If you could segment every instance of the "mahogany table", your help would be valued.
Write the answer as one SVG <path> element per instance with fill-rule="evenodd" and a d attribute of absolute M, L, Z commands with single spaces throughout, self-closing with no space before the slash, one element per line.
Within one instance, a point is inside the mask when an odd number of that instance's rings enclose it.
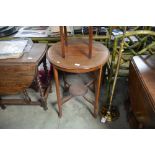
<path fill-rule="evenodd" d="M 88 88 L 95 80 L 95 101 L 93 102 L 94 108 L 94 115 L 96 118 L 98 111 L 98 103 L 100 91 L 101 78 L 102 74 L 102 67 L 107 61 L 109 57 L 109 52 L 107 48 L 102 44 L 98 42 L 93 41 L 92 48 L 92 55 L 91 60 L 88 54 L 89 46 L 89 41 L 86 39 L 81 39 L 83 38 L 79 39 L 69 39 L 67 43 L 68 44 L 67 49 L 65 53 L 65 58 L 62 57 L 62 49 L 61 42 L 59 42 L 55 43 L 52 47 L 50 47 L 47 53 L 47 57 L 50 63 L 54 64 L 53 65 L 54 74 L 56 86 L 57 100 L 59 111 L 59 115 L 61 118 L 62 114 L 62 104 L 67 101 L 71 98 L 75 96 L 82 96 L 87 100 L 85 96 L 84 96 L 87 92 Z M 67 99 L 61 98 L 60 93 L 60 85 L 58 77 L 58 70 L 65 72 L 74 73 L 81 73 L 96 72 L 96 76 L 93 81 L 90 82 L 85 85 L 81 86 L 83 85 L 78 86 L 73 84 L 73 87 L 72 85 L 70 86 L 69 84 L 69 90 L 70 94 Z"/>
<path fill-rule="evenodd" d="M 21 104 L 26 105 L 41 105 L 45 110 L 47 109 L 47 105 L 46 101 L 48 94 L 50 84 L 49 83 L 50 81 L 48 77 L 48 72 L 46 64 L 46 58 L 47 44 L 39 43 L 38 44 L 34 44 L 29 52 L 24 52 L 23 56 L 17 59 L 6 59 L 0 60 L 0 107 L 5 108 L 4 104 L 5 105 L 12 105 L 10 104 L 19 105 Z M 32 102 L 26 90 L 26 89 L 30 87 L 33 82 L 38 85 L 41 97 L 41 102 Z M 38 72 L 38 67 L 42 62 L 43 64 L 46 76 L 46 86 L 43 90 L 43 86 L 40 80 Z M 3 99 L 1 98 L 5 95 L 9 95 L 16 94 L 18 93 L 23 93 L 24 95 L 24 99 Z"/>

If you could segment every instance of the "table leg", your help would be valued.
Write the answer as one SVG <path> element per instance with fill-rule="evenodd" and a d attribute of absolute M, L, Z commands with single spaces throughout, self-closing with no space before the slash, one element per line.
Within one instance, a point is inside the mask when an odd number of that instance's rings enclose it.
<path fill-rule="evenodd" d="M 58 70 L 53 66 L 54 75 L 55 79 L 56 89 L 57 96 L 57 100 L 59 112 L 59 117 L 63 116 L 62 115 L 62 103 L 60 93 L 60 85 L 58 75 Z"/>
<path fill-rule="evenodd" d="M 50 85 L 50 89 L 49 91 L 51 94 L 52 90 L 52 67 L 53 67 L 51 63 L 50 66 L 50 72 L 49 77 L 50 83 L 49 82 Z"/>
<path fill-rule="evenodd" d="M 62 53 L 62 57 L 65 58 L 65 44 L 64 33 L 63 26 L 60 26 L 60 31 L 61 43 Z"/>
<path fill-rule="evenodd" d="M 45 57 L 43 59 L 43 65 L 45 73 L 46 87 L 45 85 L 46 89 L 44 96 L 46 99 L 48 96 L 49 92 L 52 92 L 52 84 L 50 76 L 48 72 L 47 64 L 46 59 L 46 54 Z"/>
<path fill-rule="evenodd" d="M 93 27 L 91 26 L 88 27 L 89 33 L 89 58 L 92 58 L 92 47 L 93 33 Z"/>
<path fill-rule="evenodd" d="M 46 60 L 46 55 L 43 59 L 43 65 L 45 73 L 46 83 L 47 86 L 49 82 L 48 78 L 49 80 L 48 76 L 48 72 Z"/>
<path fill-rule="evenodd" d="M 24 96 L 24 99 L 27 104 L 30 104 L 31 102 L 30 96 L 29 98 L 26 88 L 23 92 Z"/>
<path fill-rule="evenodd" d="M 6 109 L 6 106 L 3 104 L 1 104 L 2 99 L 0 95 L 0 105 L 1 109 L 4 109 L 2 110 Z"/>
<path fill-rule="evenodd" d="M 94 116 L 96 119 L 98 112 L 98 103 L 100 92 L 101 79 L 102 75 L 102 65 L 98 71 L 97 70 L 98 73 L 96 81 L 96 86 L 95 93 L 95 97 L 94 110 Z"/>
<path fill-rule="evenodd" d="M 64 26 L 64 30 L 65 40 L 65 46 L 68 46 L 67 33 L 67 26 Z"/>
<path fill-rule="evenodd" d="M 42 105 L 40 106 L 43 106 L 44 110 L 45 110 L 49 109 L 47 107 L 47 103 L 44 93 L 41 82 L 39 78 L 39 75 L 37 75 L 37 82 L 39 89 L 40 92 Z"/>

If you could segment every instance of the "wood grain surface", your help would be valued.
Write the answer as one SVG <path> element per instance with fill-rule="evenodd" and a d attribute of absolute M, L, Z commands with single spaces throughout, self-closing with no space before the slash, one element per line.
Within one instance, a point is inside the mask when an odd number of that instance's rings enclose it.
<path fill-rule="evenodd" d="M 40 62 L 46 54 L 47 46 L 46 44 L 33 44 L 33 46 L 32 48 L 29 52 L 25 52 L 23 56 L 17 59 L 10 59 L 0 60 L 0 93 L 1 95 L 8 94 L 15 94 L 19 92 L 21 92 L 25 89 L 29 87 L 36 76 L 38 70 L 38 66 Z"/>

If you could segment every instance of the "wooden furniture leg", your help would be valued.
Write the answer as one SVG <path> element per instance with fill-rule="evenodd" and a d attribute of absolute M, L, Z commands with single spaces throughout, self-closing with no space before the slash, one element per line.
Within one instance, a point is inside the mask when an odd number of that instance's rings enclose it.
<path fill-rule="evenodd" d="M 63 116 L 62 115 L 62 102 L 60 94 L 60 85 L 58 75 L 58 71 L 53 65 L 53 68 L 55 80 L 56 88 L 57 98 L 59 113 L 59 117 Z"/>
<path fill-rule="evenodd" d="M 48 73 L 48 72 L 46 60 L 46 55 L 43 59 L 43 65 L 45 73 L 46 83 L 47 86 L 49 82 Z"/>
<path fill-rule="evenodd" d="M 43 65 L 45 73 L 46 83 L 46 90 L 44 95 L 46 99 L 48 97 L 48 93 L 51 92 L 52 92 L 52 83 L 50 78 L 50 74 L 49 76 L 48 72 L 46 59 L 46 55 L 43 59 Z"/>
<path fill-rule="evenodd" d="M 53 67 L 51 63 L 50 65 L 50 69 L 49 78 L 49 82 L 50 88 L 49 92 L 52 93 L 52 69 Z"/>
<path fill-rule="evenodd" d="M 65 43 L 64 35 L 63 26 L 60 26 L 60 30 L 61 42 L 62 53 L 62 57 L 65 58 L 65 50 L 64 41 Z"/>
<path fill-rule="evenodd" d="M 91 26 L 89 26 L 89 58 L 92 58 L 92 46 L 93 32 L 93 27 Z"/>
<path fill-rule="evenodd" d="M 2 99 L 0 95 L 0 105 L 1 109 L 4 109 L 2 110 L 6 109 L 6 106 L 3 104 L 1 104 Z"/>
<path fill-rule="evenodd" d="M 94 110 L 94 116 L 96 119 L 98 112 L 98 103 L 100 92 L 101 79 L 102 75 L 102 65 L 98 71 L 97 70 L 98 74 L 96 82 L 95 96 Z"/>
<path fill-rule="evenodd" d="M 39 89 L 41 97 L 41 101 L 42 105 L 41 105 L 44 109 L 45 110 L 49 109 L 47 107 L 47 103 L 46 98 L 44 94 L 44 93 L 41 82 L 38 74 L 37 77 L 37 82 Z"/>
<path fill-rule="evenodd" d="M 30 96 L 29 98 L 27 91 L 26 90 L 26 89 L 23 91 L 25 102 L 28 104 L 32 103 L 31 102 Z"/>
<path fill-rule="evenodd" d="M 66 47 L 68 45 L 67 36 L 67 28 L 68 27 L 64 26 L 64 30 L 65 42 Z"/>

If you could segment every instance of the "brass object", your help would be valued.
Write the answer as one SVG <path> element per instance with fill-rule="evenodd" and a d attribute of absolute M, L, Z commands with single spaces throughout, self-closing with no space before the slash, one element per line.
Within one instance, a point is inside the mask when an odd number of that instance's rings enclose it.
<path fill-rule="evenodd" d="M 106 105 L 104 106 L 103 107 L 103 108 L 101 112 L 101 116 L 105 118 L 107 122 L 111 122 L 117 120 L 119 118 L 120 114 L 118 108 L 115 106 L 111 106 L 111 108 L 109 111 L 109 104 L 108 106 Z"/>
<path fill-rule="evenodd" d="M 126 27 L 124 27 L 122 42 L 121 42 L 119 51 L 118 56 L 117 64 L 116 67 L 116 71 L 114 77 L 114 79 L 112 85 L 112 89 L 109 82 L 109 86 L 108 93 L 109 93 L 108 100 L 109 104 L 107 108 L 106 106 L 105 109 L 103 106 L 103 117 L 105 118 L 105 122 L 108 121 L 110 122 L 114 120 L 119 117 L 119 113 L 116 107 L 114 109 L 114 105 L 113 107 L 112 103 L 115 90 L 115 88 L 117 80 L 119 69 L 122 56 L 124 44 L 125 41 L 124 40 L 126 32 Z"/>

